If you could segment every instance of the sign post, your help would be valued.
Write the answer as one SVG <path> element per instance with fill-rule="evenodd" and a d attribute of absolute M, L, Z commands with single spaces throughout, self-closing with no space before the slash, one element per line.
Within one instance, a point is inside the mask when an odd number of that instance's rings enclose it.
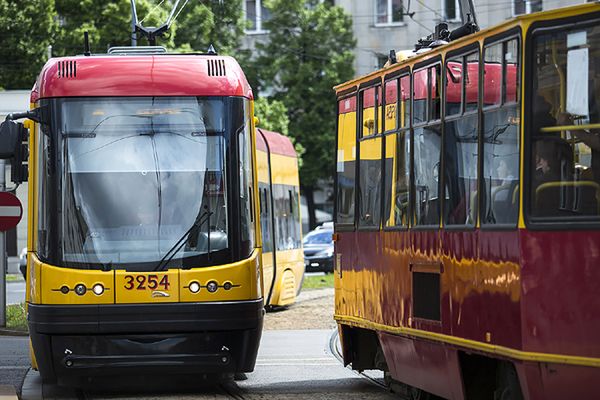
<path fill-rule="evenodd" d="M 6 284 L 7 262 L 7 258 L 5 248 L 5 234 L 3 230 L 0 233 L 0 327 L 6 327 L 6 296 L 7 288 Z M 6 187 L 5 182 L 5 159 L 0 159 L 0 193 L 4 193 Z"/>
<path fill-rule="evenodd" d="M 6 187 L 5 182 L 5 160 L 0 159 L 0 327 L 6 327 L 6 282 L 7 264 L 6 241 L 6 236 L 5 232 L 15 227 L 21 219 L 22 215 L 22 205 L 18 198 L 9 192 L 5 192 Z"/>

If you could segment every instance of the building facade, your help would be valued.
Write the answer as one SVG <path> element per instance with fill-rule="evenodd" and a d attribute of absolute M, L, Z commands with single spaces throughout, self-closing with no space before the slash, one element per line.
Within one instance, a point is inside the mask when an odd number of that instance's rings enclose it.
<path fill-rule="evenodd" d="M 447 21 L 451 29 L 460 26 L 460 11 L 459 0 L 334 0 L 335 4 L 341 7 L 352 17 L 354 35 L 357 41 L 354 66 L 356 76 L 364 75 L 382 66 L 386 62 L 391 49 L 398 50 L 413 49 L 417 40 L 430 34 L 438 22 Z M 495 25 L 517 15 L 583 3 L 583 0 L 473 0 L 478 23 L 482 29 Z M 269 11 L 264 7 L 263 0 L 245 0 L 244 5 L 245 16 L 249 24 L 244 41 L 246 48 L 253 48 L 257 40 L 265 40 L 267 32 L 264 28 L 264 23 L 269 17 Z"/>

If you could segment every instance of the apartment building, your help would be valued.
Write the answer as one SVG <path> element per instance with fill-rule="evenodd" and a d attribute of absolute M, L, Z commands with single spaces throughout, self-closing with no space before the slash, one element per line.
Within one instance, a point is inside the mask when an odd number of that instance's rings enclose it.
<path fill-rule="evenodd" d="M 460 0 L 333 0 L 335 4 L 341 7 L 352 16 L 354 35 L 357 41 L 354 68 L 357 76 L 373 71 L 384 64 L 391 49 L 412 49 L 418 39 L 431 33 L 438 22 L 447 21 L 451 28 L 460 26 Z M 568 6 L 585 2 L 580 0 L 473 0 L 478 22 L 481 28 L 489 27 L 517 15 Z M 248 48 L 253 48 L 257 40 L 264 40 L 266 33 L 263 22 L 269 19 L 269 11 L 265 8 L 262 0 L 247 0 L 244 4 L 245 15 L 250 26 L 244 39 L 244 45 Z"/>

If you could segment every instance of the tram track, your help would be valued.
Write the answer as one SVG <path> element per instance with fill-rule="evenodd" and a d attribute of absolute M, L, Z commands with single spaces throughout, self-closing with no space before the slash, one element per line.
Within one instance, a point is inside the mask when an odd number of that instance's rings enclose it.
<path fill-rule="evenodd" d="M 339 342 L 339 334 L 336 328 L 330 337 L 328 347 L 330 352 L 342 365 L 344 364 L 343 357 L 338 346 Z M 365 373 L 357 371 L 352 369 L 348 366 L 345 367 L 355 374 L 364 379 L 368 381 L 372 384 L 386 391 L 389 391 L 389 387 L 383 383 L 380 379 L 372 377 Z"/>
<path fill-rule="evenodd" d="M 223 393 L 225 395 L 229 398 L 237 400 L 245 400 L 245 397 L 242 395 L 241 390 L 234 380 L 226 382 L 219 384 L 219 388 Z"/>

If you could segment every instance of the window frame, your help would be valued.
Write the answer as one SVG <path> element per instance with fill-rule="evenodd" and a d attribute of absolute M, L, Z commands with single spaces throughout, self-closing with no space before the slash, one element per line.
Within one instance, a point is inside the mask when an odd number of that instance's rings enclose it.
<path fill-rule="evenodd" d="M 410 188 L 410 199 L 409 208 L 410 212 L 409 221 L 409 227 L 417 231 L 438 231 L 442 229 L 442 213 L 441 202 L 438 203 L 438 224 L 416 225 L 416 193 L 415 186 L 416 180 L 414 159 L 415 157 L 415 128 L 425 128 L 436 125 L 440 125 L 440 149 L 438 181 L 438 197 L 440 197 L 441 190 L 443 189 L 441 171 L 442 173 L 443 153 L 443 142 L 444 138 L 443 129 L 443 83 L 442 84 L 442 91 L 440 94 L 440 119 L 431 119 L 432 113 L 431 78 L 431 74 L 427 72 L 428 81 L 427 88 L 426 115 L 426 121 L 414 125 L 414 75 L 418 72 L 439 66 L 442 76 L 441 78 L 443 82 L 443 76 L 444 66 L 441 54 L 430 59 L 416 64 L 412 67 L 411 76 L 411 110 L 410 133 L 410 149 L 411 153 L 410 168 L 410 177 L 411 181 Z"/>
<path fill-rule="evenodd" d="M 401 3 L 402 13 L 402 17 L 400 21 L 393 21 L 393 3 L 392 5 L 393 0 L 386 0 L 387 12 L 387 22 L 379 22 L 378 19 L 379 15 L 377 11 L 378 2 L 377 0 L 373 2 L 374 27 L 378 28 L 393 27 L 401 27 L 407 25 L 404 19 L 404 6 L 403 2 Z"/>
<path fill-rule="evenodd" d="M 352 232 L 356 231 L 357 225 L 357 200 L 356 179 L 358 172 L 358 158 L 359 150 L 357 147 L 356 154 L 355 165 L 354 186 L 353 223 L 338 223 L 338 202 L 337 198 L 338 192 L 338 177 L 337 168 L 334 177 L 334 192 L 336 197 L 336 201 L 334 201 L 333 219 L 335 232 Z M 355 86 L 339 93 L 335 103 L 336 111 L 335 139 L 336 159 L 336 165 L 337 163 L 337 151 L 339 148 L 339 106 L 340 102 L 350 99 L 354 97 L 356 102 L 356 112 L 355 141 L 357 144 L 357 139 L 360 119 L 359 116 L 359 89 Z"/>
<path fill-rule="evenodd" d="M 244 29 L 244 33 L 248 35 L 256 35 L 265 34 L 269 33 L 269 30 L 263 29 L 262 24 L 263 26 L 262 12 L 263 4 L 263 0 L 255 0 L 255 18 L 254 22 L 255 28 L 253 29 Z M 248 21 L 247 14 L 247 1 L 245 0 L 242 3 L 242 9 L 243 13 L 244 21 Z"/>
<path fill-rule="evenodd" d="M 521 172 L 523 165 L 523 138 L 524 126 L 522 122 L 523 118 L 523 106 L 522 96 L 523 88 L 522 79 L 524 63 L 523 51 L 524 45 L 521 27 L 515 27 L 503 33 L 486 38 L 481 47 L 480 59 L 479 94 L 479 121 L 480 125 L 479 130 L 479 146 L 478 175 L 479 183 L 478 190 L 482 195 L 478 195 L 478 220 L 477 227 L 483 231 L 513 231 L 518 230 L 522 215 L 523 182 L 521 180 Z M 485 206 L 484 201 L 485 182 L 483 178 L 483 173 L 485 156 L 483 134 L 484 136 L 484 128 L 485 113 L 499 110 L 507 105 L 511 106 L 515 105 L 519 113 L 518 139 L 519 147 L 517 172 L 519 189 L 517 198 L 519 202 L 516 222 L 508 224 L 504 223 L 500 224 L 484 224 L 481 216 Z M 505 102 L 506 85 L 505 74 L 506 60 L 503 55 L 501 100 L 500 104 L 484 107 L 483 101 L 485 94 L 485 78 L 484 74 L 485 64 L 485 54 L 486 48 L 502 42 L 505 43 L 516 38 L 519 45 L 517 76 L 516 77 L 517 91 L 516 102 Z M 505 54 L 506 44 L 503 44 L 503 54 Z"/>
<path fill-rule="evenodd" d="M 535 56 L 534 49 L 534 39 L 541 34 L 563 31 L 574 27 L 578 29 L 586 29 L 591 26 L 596 26 L 600 21 L 600 12 L 585 15 L 585 20 L 581 20 L 582 15 L 564 18 L 559 20 L 540 21 L 532 24 L 528 30 L 525 45 L 527 50 L 523 58 L 529 68 L 525 68 L 524 81 L 529 83 L 524 86 L 524 113 L 529 116 L 532 111 L 534 69 L 530 66 L 534 65 Z M 530 190 L 526 190 L 522 193 L 521 202 L 523 218 L 526 229 L 534 231 L 554 231 L 598 229 L 600 222 L 596 221 L 576 221 L 568 217 L 533 217 L 531 212 L 532 202 Z M 533 120 L 528 117 L 522 127 L 525 132 L 523 142 L 523 154 L 527 155 L 531 154 L 533 141 L 527 133 L 532 131 Z M 522 161 L 523 169 L 523 176 L 529 187 L 532 170 L 535 166 L 534 162 L 526 155 Z"/>
<path fill-rule="evenodd" d="M 413 88 L 412 73 L 409 66 L 402 69 L 391 73 L 384 76 L 383 107 L 384 111 L 387 104 L 385 95 L 386 93 L 385 88 L 387 83 L 396 80 L 397 84 L 396 117 L 396 125 L 394 129 L 386 131 L 384 125 L 382 144 L 383 148 L 382 153 L 382 180 L 385 185 L 386 179 L 385 159 L 386 149 L 386 137 L 393 135 L 397 135 L 402 132 L 404 132 L 409 135 L 409 186 L 408 218 L 406 226 L 400 225 L 387 226 L 383 218 L 385 214 L 385 188 L 384 186 L 382 198 L 381 225 L 383 231 L 407 231 L 411 228 L 412 216 L 413 176 L 412 171 L 413 167 L 412 162 L 413 147 L 412 124 L 412 108 Z M 409 77 L 409 99 L 407 103 L 409 108 L 409 117 L 407 126 L 400 126 L 400 107 L 399 107 L 401 96 L 401 80 L 405 77 Z"/>
<path fill-rule="evenodd" d="M 460 0 L 454 0 L 455 4 L 456 16 L 453 18 L 448 18 L 446 5 L 448 1 L 453 1 L 451 0 L 441 0 L 441 10 L 442 16 L 446 22 L 453 23 L 460 23 L 462 16 L 461 18 Z"/>
<path fill-rule="evenodd" d="M 385 120 L 379 121 L 379 113 L 380 109 L 383 117 L 384 109 L 384 98 L 385 94 L 381 91 L 385 89 L 385 85 L 382 81 L 381 76 L 360 85 L 358 89 L 358 95 L 357 112 L 360 112 L 357 116 L 357 122 L 358 126 L 356 138 L 356 163 L 355 186 L 355 226 L 357 231 L 377 231 L 381 230 L 382 222 L 383 200 L 383 192 L 384 188 L 382 182 L 379 204 L 379 222 L 378 226 L 361 226 L 360 221 L 360 198 L 359 194 L 360 188 L 361 170 L 360 166 L 361 162 L 361 143 L 371 140 L 381 140 L 379 166 L 381 171 L 381 178 L 385 179 L 383 174 L 384 164 L 383 152 L 384 150 L 384 137 L 383 132 L 385 128 L 384 124 Z M 363 131 L 364 91 L 375 88 L 374 105 L 374 133 L 367 136 L 363 136 Z M 381 121 L 381 132 L 378 128 Z"/>
<path fill-rule="evenodd" d="M 483 75 L 482 71 L 483 59 L 483 52 L 479 42 L 476 42 L 459 49 L 446 53 L 444 59 L 443 77 L 442 110 L 442 141 L 441 170 L 442 194 L 443 200 L 441 203 L 440 215 L 442 228 L 447 231 L 475 231 L 480 225 L 480 189 L 481 185 L 482 145 L 482 101 L 483 89 L 482 85 Z M 445 157 L 446 147 L 446 133 L 445 125 L 447 121 L 450 122 L 473 116 L 476 115 L 478 123 L 477 128 L 477 161 L 476 172 L 477 178 L 476 187 L 478 191 L 477 199 L 475 205 L 477 208 L 475 215 L 475 219 L 472 225 L 462 224 L 447 224 L 445 220 L 446 198 L 445 190 L 446 188 L 446 161 Z M 448 77 L 446 72 L 448 64 L 451 60 L 457 58 L 461 58 L 462 62 L 461 89 L 461 105 L 459 113 L 446 117 L 447 95 L 447 81 Z M 465 69 L 467 65 L 467 58 L 475 53 L 478 57 L 478 81 L 477 108 L 473 110 L 466 110 L 466 101 L 467 95 L 466 86 Z"/>

